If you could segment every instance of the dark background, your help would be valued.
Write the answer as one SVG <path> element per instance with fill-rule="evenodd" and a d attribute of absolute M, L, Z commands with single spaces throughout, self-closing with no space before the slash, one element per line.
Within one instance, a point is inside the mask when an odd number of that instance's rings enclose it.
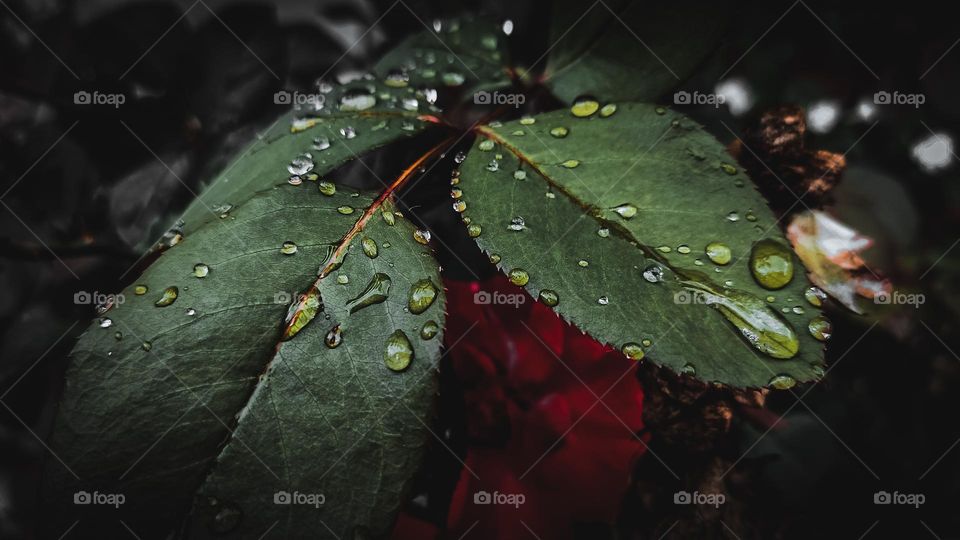
<path fill-rule="evenodd" d="M 49 457 L 41 440 L 49 430 L 70 348 L 95 311 L 73 301 L 76 291 L 117 292 L 138 275 L 141 256 L 216 171 L 283 111 L 271 99 L 276 90 L 308 89 L 319 74 L 361 69 L 404 36 L 423 29 L 422 23 L 469 8 L 514 21 L 511 49 L 518 65 L 535 61 L 548 46 L 546 22 L 554 6 L 546 2 L 406 2 L 406 6 L 380 1 L 130 1 L 0 0 L 0 352 L 0 538 L 31 538 L 35 522 L 44 515 L 36 496 L 40 466 Z M 960 277 L 960 187 L 952 141 L 960 125 L 960 32 L 946 4 L 920 1 L 896 6 L 862 2 L 771 2 L 738 8 L 724 42 L 683 87 L 710 93 L 723 72 L 748 84 L 754 104 L 747 113 L 734 117 L 726 107 L 685 109 L 727 143 L 732 137 L 724 124 L 738 131 L 751 125 L 758 113 L 781 104 L 833 103 L 839 116 L 835 127 L 809 136 L 807 146 L 847 154 L 848 168 L 833 197 L 832 212 L 877 241 L 866 254 L 869 267 L 890 277 L 897 291 L 925 293 L 925 304 L 856 317 L 832 305 L 835 332 L 826 356 L 834 367 L 821 385 L 770 395 L 769 409 L 787 416 L 771 433 L 738 414 L 728 435 L 709 449 L 680 448 L 653 440 L 651 446 L 674 469 L 694 471 L 719 454 L 739 463 L 729 483 L 728 537 L 960 537 L 960 420 L 960 362 L 957 323 Z M 638 490 L 626 500 L 618 533 L 626 538 L 657 538 L 679 520 L 675 535 L 708 518 L 644 496 L 644 485 L 668 493 L 680 488 L 648 458 L 638 469 Z M 424 182 L 405 201 L 458 252 L 439 254 L 449 275 L 467 278 L 462 259 L 478 273 L 490 271 L 454 223 L 444 181 Z M 858 104 L 880 90 L 924 94 L 922 107 L 880 106 L 869 120 L 857 116 Z M 914 145 L 938 133 L 945 166 L 932 170 L 911 156 Z M 919 508 L 873 505 L 874 491 L 924 493 L 927 502 Z M 118 108 L 76 106 L 75 91 L 125 93 L 128 101 Z M 548 100 L 533 100 L 530 112 L 553 106 Z M 436 520 L 440 510 L 419 512 Z"/>

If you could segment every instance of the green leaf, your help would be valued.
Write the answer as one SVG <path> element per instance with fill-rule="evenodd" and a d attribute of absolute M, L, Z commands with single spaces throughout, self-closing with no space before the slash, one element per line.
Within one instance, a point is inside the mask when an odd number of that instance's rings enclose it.
<path fill-rule="evenodd" d="M 121 293 L 126 298 L 90 327 L 75 347 L 50 447 L 64 463 L 49 462 L 45 495 L 56 511 L 50 525 L 58 535 L 90 507 L 72 505 L 75 492 L 123 493 L 127 501 L 101 524 L 85 518 L 79 530 L 87 534 L 116 535 L 117 517 L 142 534 L 161 536 L 178 528 L 190 510 L 189 536 L 227 532 L 256 538 L 273 526 L 282 536 L 328 528 L 343 538 L 358 533 L 382 534 L 389 526 L 405 488 L 423 455 L 441 337 L 421 338 L 421 328 L 429 321 L 442 328 L 444 304 L 438 266 L 429 248 L 414 239 L 414 226 L 394 212 L 389 190 L 382 196 L 321 184 L 330 171 L 358 154 L 422 129 L 414 111 L 397 111 L 388 99 L 378 99 L 378 106 L 359 112 L 332 111 L 309 118 L 310 129 L 293 133 L 286 121 L 253 146 L 186 211 L 181 239 Z M 301 152 L 311 152 L 317 177 L 291 186 L 287 164 Z M 273 504 L 277 492 L 323 494 L 325 506 Z M 407 297 L 417 284 L 434 283 L 434 301 L 422 311 L 410 309 Z M 395 357 L 386 358 L 388 346 L 404 345 L 401 331 L 412 348 L 412 362 L 400 372 Z M 292 318 L 287 312 L 291 299 L 306 290 L 320 305 L 299 301 Z M 401 181 L 439 151 L 439 146 L 404 171 Z M 313 149 L 318 135 L 330 138 L 329 149 Z M 324 344 L 327 337 L 343 339 L 335 349 Z M 357 131 L 354 139 L 340 133 L 349 126 Z M 298 322 L 299 333 L 290 332 L 288 318 Z M 377 290 L 362 294 L 376 276 Z M 351 86 L 330 93 L 335 99 Z"/>
<path fill-rule="evenodd" d="M 582 2 L 565 1 L 556 6 L 551 26 L 551 48 L 544 76 L 545 82 L 560 99 L 570 103 L 579 96 L 586 95 L 609 101 L 640 101 L 653 100 L 680 83 L 714 48 L 724 29 L 732 2 L 724 1 L 705 3 L 657 3 L 622 0 L 616 2 L 600 2 L 591 6 Z"/>
<path fill-rule="evenodd" d="M 785 249 L 788 245 L 765 202 L 715 139 L 686 117 L 663 109 L 628 103 L 579 119 L 566 110 L 545 113 L 533 118 L 480 129 L 481 136 L 461 167 L 459 208 L 481 248 L 518 284 L 524 284 L 535 298 L 543 295 L 559 313 L 596 338 L 638 357 L 642 351 L 654 362 L 705 380 L 739 387 L 780 386 L 813 379 L 822 373 L 822 344 L 810 335 L 806 326 L 820 311 L 803 299 L 808 285 L 801 262 L 787 250 L 795 270 L 788 286 L 772 292 L 757 284 L 748 266 L 753 245 L 765 239 Z M 704 251 L 715 241 L 729 248 L 732 261 L 715 265 Z"/>

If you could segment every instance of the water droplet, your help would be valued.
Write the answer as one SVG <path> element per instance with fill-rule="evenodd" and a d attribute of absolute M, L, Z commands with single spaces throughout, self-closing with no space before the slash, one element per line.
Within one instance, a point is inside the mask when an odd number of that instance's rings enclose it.
<path fill-rule="evenodd" d="M 629 203 L 625 203 L 613 208 L 613 211 L 617 213 L 617 214 L 624 219 L 630 219 L 637 215 L 638 209 L 635 205 Z"/>
<path fill-rule="evenodd" d="M 802 314 L 804 313 L 804 309 L 800 306 L 795 306 L 790 310 L 795 314 Z"/>
<path fill-rule="evenodd" d="M 645 353 L 642 347 L 638 343 L 630 342 L 623 345 L 620 351 L 629 359 L 638 361 L 644 358 Z"/>
<path fill-rule="evenodd" d="M 457 199 L 452 205 L 453 210 L 459 213 L 461 213 L 465 211 L 467 207 L 466 203 L 462 200 Z"/>
<path fill-rule="evenodd" d="M 389 226 L 394 226 L 395 222 L 395 217 L 393 213 L 388 210 L 382 210 L 381 215 L 385 223 Z"/>
<path fill-rule="evenodd" d="M 318 189 L 320 193 L 326 196 L 333 196 L 336 192 L 336 186 L 332 182 L 326 181 L 320 181 L 318 184 Z"/>
<path fill-rule="evenodd" d="M 402 100 L 401 105 L 402 108 L 407 111 L 417 111 L 419 107 L 419 101 L 415 98 L 411 97 L 407 97 Z"/>
<path fill-rule="evenodd" d="M 347 126 L 340 129 L 339 132 L 342 137 L 346 139 L 352 139 L 356 137 L 357 134 L 356 129 L 350 126 Z"/>
<path fill-rule="evenodd" d="M 745 216 L 746 220 L 752 222 L 753 222 L 757 221 L 757 217 L 753 214 L 752 210 L 748 210 Z"/>
<path fill-rule="evenodd" d="M 545 193 L 545 197 L 549 199 L 555 199 L 556 196 L 552 191 L 548 191 Z"/>
<path fill-rule="evenodd" d="M 658 265 L 652 265 L 643 272 L 643 278 L 647 281 L 651 283 L 657 283 L 663 281 L 663 277 L 664 273 L 662 268 Z"/>
<path fill-rule="evenodd" d="M 148 341 L 144 341 L 141 345 L 141 348 L 145 351 L 150 351 L 152 348 L 152 342 Z"/>
<path fill-rule="evenodd" d="M 144 295 L 148 292 L 148 288 L 147 286 L 142 284 L 139 284 L 134 287 L 134 294 L 138 296 Z"/>
<path fill-rule="evenodd" d="M 658 252 L 665 253 L 670 253 L 673 249 L 666 245 L 661 245 L 656 248 Z"/>
<path fill-rule="evenodd" d="M 571 108 L 571 113 L 576 117 L 583 118 L 588 117 L 596 113 L 600 106 L 598 102 L 594 99 L 589 97 L 581 97 L 576 99 Z"/>
<path fill-rule="evenodd" d="M 649 348 L 652 344 L 652 340 L 648 339 L 643 339 L 642 341 L 641 339 L 641 344 L 645 347 Z"/>
<path fill-rule="evenodd" d="M 509 271 L 508 275 L 509 281 L 515 285 L 519 286 L 523 286 L 527 284 L 529 280 L 529 276 L 527 272 L 520 268 L 516 268 Z"/>
<path fill-rule="evenodd" d="M 424 245 L 428 244 L 431 239 L 431 234 L 429 230 L 423 229 L 416 229 L 413 234 L 413 238 L 419 243 Z"/>
<path fill-rule="evenodd" d="M 794 378 L 788 375 L 777 375 L 770 379 L 767 385 L 774 389 L 781 390 L 787 390 L 795 386 L 797 382 Z"/>
<path fill-rule="evenodd" d="M 376 242 L 372 239 L 368 237 L 364 236 L 361 241 L 361 245 L 362 249 L 365 255 L 372 259 L 378 257 L 378 247 Z"/>
<path fill-rule="evenodd" d="M 459 86 L 463 84 L 465 80 L 465 76 L 458 72 L 445 72 L 442 76 L 443 83 L 447 86 Z"/>
<path fill-rule="evenodd" d="M 345 215 L 349 215 L 354 213 L 355 209 L 352 207 L 348 205 L 341 205 L 343 206 L 338 206 L 337 210 L 339 214 Z"/>
<path fill-rule="evenodd" d="M 810 287 L 805 291 L 804 296 L 808 303 L 816 307 L 820 307 L 826 299 L 827 297 L 826 293 L 818 287 Z"/>
<path fill-rule="evenodd" d="M 317 290 L 312 288 L 297 301 L 292 302 L 288 309 L 285 320 L 286 328 L 281 340 L 286 341 L 292 338 L 310 322 L 323 307 Z"/>
<path fill-rule="evenodd" d="M 396 330 L 387 338 L 384 359 L 386 366 L 393 371 L 399 372 L 405 370 L 410 364 L 414 356 L 414 351 L 408 337 L 402 330 Z"/>
<path fill-rule="evenodd" d="M 597 230 L 597 235 L 602 238 L 606 238 L 609 237 L 610 233 L 609 229 L 607 228 L 601 228 Z"/>
<path fill-rule="evenodd" d="M 336 279 L 338 284 L 345 285 L 349 283 L 349 278 L 347 275 L 343 274 L 339 274 Z"/>
<path fill-rule="evenodd" d="M 565 168 L 572 169 L 577 167 L 580 165 L 580 161 L 575 159 L 570 159 L 562 162 L 561 165 Z"/>
<path fill-rule="evenodd" d="M 614 114 L 617 109 L 617 105 L 610 103 L 612 104 L 607 104 L 603 106 L 600 110 L 600 116 L 605 118 L 610 116 Z"/>
<path fill-rule="evenodd" d="M 208 275 L 210 270 L 209 266 L 203 263 L 197 263 L 193 268 L 193 275 L 198 278 L 204 278 Z"/>
<path fill-rule="evenodd" d="M 493 264 L 498 264 L 501 260 L 501 256 L 497 254 L 491 254 L 489 257 L 490 262 Z"/>
<path fill-rule="evenodd" d="M 520 124 L 525 125 L 531 125 L 535 124 L 536 120 L 536 119 L 530 116 L 523 116 L 519 121 Z"/>
<path fill-rule="evenodd" d="M 112 326 L 113 322 L 110 318 L 105 317 L 100 319 L 99 324 L 100 328 L 107 328 L 111 326 Z"/>
<path fill-rule="evenodd" d="M 176 301 L 179 292 L 177 286 L 166 287 L 163 292 L 160 298 L 155 302 L 155 306 L 160 307 L 165 307 L 171 305 Z"/>
<path fill-rule="evenodd" d="M 467 228 L 468 235 L 472 238 L 480 237 L 482 230 L 481 225 L 471 223 Z"/>
<path fill-rule="evenodd" d="M 411 313 L 416 314 L 421 314 L 427 310 L 433 303 L 437 297 L 438 291 L 436 287 L 430 279 L 421 279 L 411 286 L 408 298 L 408 306 Z"/>
<path fill-rule="evenodd" d="M 589 266 L 589 262 L 587 260 L 581 259 L 582 260 L 578 260 L 578 266 L 585 268 Z"/>
<path fill-rule="evenodd" d="M 691 250 L 688 245 L 681 245 L 677 247 L 677 252 L 681 254 L 688 254 L 692 251 Z"/>
<path fill-rule="evenodd" d="M 736 222 L 740 220 L 740 218 L 739 214 L 735 211 L 732 211 L 727 215 L 726 219 L 731 222 Z"/>
<path fill-rule="evenodd" d="M 420 335 L 423 340 L 430 340 L 434 338 L 439 332 L 439 326 L 436 322 L 432 320 L 427 320 L 423 325 L 420 331 Z"/>
<path fill-rule="evenodd" d="M 458 199 L 462 197 L 463 193 L 461 189 L 457 188 L 452 188 L 450 192 L 451 197 L 455 199 Z"/>
<path fill-rule="evenodd" d="M 384 84 L 389 87 L 394 88 L 402 88 L 408 86 L 409 76 L 403 70 L 397 69 L 391 69 L 384 78 Z"/>
<path fill-rule="evenodd" d="M 565 138 L 569 133 L 569 128 L 562 126 L 558 126 L 551 129 L 549 134 L 556 138 Z"/>
<path fill-rule="evenodd" d="M 498 171 L 500 166 L 498 161 L 495 159 L 489 162 L 486 167 L 485 167 L 487 171 L 492 172 L 496 172 Z"/>
<path fill-rule="evenodd" d="M 339 109 L 343 112 L 354 112 L 367 110 L 375 106 L 377 101 L 375 96 L 363 89 L 352 89 L 345 92 L 341 97 L 339 103 Z"/>
<path fill-rule="evenodd" d="M 547 289 L 542 289 L 539 293 L 538 297 L 541 303 L 551 307 L 558 305 L 559 301 L 559 296 L 555 291 Z"/>
<path fill-rule="evenodd" d="M 302 177 L 297 175 L 293 175 L 288 178 L 288 184 L 289 184 L 293 186 L 298 186 L 302 184 Z"/>
<path fill-rule="evenodd" d="M 341 325 L 337 324 L 329 330 L 327 334 L 325 335 L 324 342 L 327 347 L 331 349 L 337 348 L 342 342 L 342 336 Z"/>
<path fill-rule="evenodd" d="M 597 299 L 598 304 L 603 305 L 608 305 L 609 303 L 609 298 L 606 296 L 602 296 Z"/>
<path fill-rule="evenodd" d="M 456 164 L 461 164 L 466 159 L 466 155 L 463 151 L 459 152 L 455 155 L 454 160 Z M 457 176 L 459 176 L 459 171 L 457 171 Z"/>
<path fill-rule="evenodd" d="M 732 257 L 732 250 L 726 245 L 719 242 L 712 242 L 706 246 L 705 253 L 707 256 L 714 264 L 725 265 L 729 263 Z"/>
<path fill-rule="evenodd" d="M 679 371 L 680 374 L 688 376 L 695 376 L 696 372 L 696 368 L 693 364 L 687 363 Z"/>
<path fill-rule="evenodd" d="M 349 308 L 349 312 L 352 314 L 366 307 L 384 302 L 387 299 L 392 282 L 390 277 L 383 273 L 376 273 L 363 291 L 357 296 L 346 303 Z"/>
<path fill-rule="evenodd" d="M 732 165 L 726 163 L 722 163 L 721 162 L 720 167 L 723 171 L 724 172 L 729 175 L 736 175 L 738 171 L 736 167 Z"/>
<path fill-rule="evenodd" d="M 767 302 L 771 303 L 775 302 L 776 298 L 772 295 L 768 295 L 765 299 Z"/>
<path fill-rule="evenodd" d="M 683 286 L 698 298 L 698 303 L 710 305 L 722 313 L 728 321 L 736 327 L 744 338 L 756 349 L 774 358 L 785 359 L 794 357 L 799 349 L 799 339 L 791 326 L 781 316 L 771 309 L 763 300 L 745 292 L 733 289 L 721 290 L 710 283 L 707 277 L 691 270 L 690 274 L 697 274 L 698 281 L 688 280 L 682 282 Z"/>
<path fill-rule="evenodd" d="M 513 174 L 513 178 L 517 180 L 525 180 L 527 176 L 526 172 L 525 171 L 521 169 L 522 170 L 516 170 Z"/>
<path fill-rule="evenodd" d="M 191 316 L 195 316 L 197 312 L 196 311 L 194 308 L 188 308 L 186 311 L 186 315 Z"/>
<path fill-rule="evenodd" d="M 328 149 L 331 145 L 329 138 L 325 136 L 319 136 L 315 138 L 314 137 L 313 142 L 312 149 L 319 151 L 323 151 Z"/>
<path fill-rule="evenodd" d="M 750 268 L 754 278 L 760 285 L 769 290 L 775 290 L 783 288 L 793 279 L 793 263 L 790 250 L 782 244 L 770 239 L 765 239 L 757 242 L 753 245 L 750 258 Z"/>
<path fill-rule="evenodd" d="M 314 167 L 314 163 L 312 157 L 309 153 L 304 153 L 297 156 L 288 164 L 287 169 L 292 176 L 289 183 L 293 184 L 295 175 L 297 177 L 303 175 L 311 171 Z"/>
<path fill-rule="evenodd" d="M 660 115 L 664 115 L 666 113 L 666 109 L 663 107 L 656 107 L 655 110 L 656 114 Z"/>
<path fill-rule="evenodd" d="M 298 246 L 294 242 L 290 241 L 286 241 L 281 245 L 280 252 L 285 255 L 292 255 L 298 252 Z"/>
<path fill-rule="evenodd" d="M 512 218 L 510 223 L 507 227 L 508 230 L 515 231 L 521 231 L 526 229 L 525 221 L 523 217 L 517 216 Z"/>
<path fill-rule="evenodd" d="M 115 340 L 119 341 L 123 339 L 123 335 L 122 332 L 118 331 L 114 333 Z"/>
<path fill-rule="evenodd" d="M 832 335 L 832 324 L 825 316 L 821 315 L 812 319 L 808 325 L 808 329 L 811 335 L 816 339 L 820 341 L 827 341 Z"/>

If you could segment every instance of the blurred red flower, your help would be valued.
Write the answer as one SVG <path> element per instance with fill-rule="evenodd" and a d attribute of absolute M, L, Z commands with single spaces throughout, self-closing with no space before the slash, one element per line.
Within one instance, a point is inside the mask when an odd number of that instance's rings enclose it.
<path fill-rule="evenodd" d="M 613 522 L 618 512 L 636 459 L 646 450 L 645 440 L 636 435 L 642 428 L 643 391 L 635 375 L 636 364 L 611 347 L 599 344 L 499 274 L 484 282 L 446 281 L 448 314 L 445 338 L 454 371 L 465 390 L 469 446 L 465 464 L 451 504 L 446 531 L 441 536 L 455 539 L 469 532 L 468 538 L 571 538 L 574 523 Z M 394 531 L 394 538 L 425 537 L 422 524 L 404 516 Z"/>

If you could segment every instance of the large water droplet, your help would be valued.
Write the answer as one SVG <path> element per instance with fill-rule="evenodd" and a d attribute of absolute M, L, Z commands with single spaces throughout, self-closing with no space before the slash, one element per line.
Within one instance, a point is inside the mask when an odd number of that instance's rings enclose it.
<path fill-rule="evenodd" d="M 622 346 L 621 351 L 628 359 L 635 360 L 640 360 L 644 358 L 645 354 L 643 348 L 638 344 L 633 342 L 629 342 Z"/>
<path fill-rule="evenodd" d="M 808 330 L 813 337 L 820 341 L 827 341 L 832 335 L 833 330 L 831 322 L 824 316 L 820 315 L 811 320 L 808 326 Z"/>
<path fill-rule="evenodd" d="M 378 257 L 378 247 L 376 241 L 368 237 L 364 236 L 361 241 L 362 250 L 368 257 L 372 259 Z"/>
<path fill-rule="evenodd" d="M 327 181 L 319 181 L 318 184 L 318 189 L 320 193 L 326 196 L 333 196 L 336 192 L 336 185 L 331 182 Z"/>
<path fill-rule="evenodd" d="M 338 324 L 329 330 L 324 339 L 324 342 L 327 347 L 331 349 L 337 348 L 342 342 L 342 336 L 341 325 Z"/>
<path fill-rule="evenodd" d="M 539 300 L 544 304 L 551 307 L 558 305 L 559 301 L 559 296 L 554 290 L 544 289 L 540 291 L 538 296 Z"/>
<path fill-rule="evenodd" d="M 706 246 L 705 253 L 707 256 L 714 264 L 725 265 L 729 263 L 732 257 L 732 250 L 726 245 L 719 242 L 712 242 Z"/>
<path fill-rule="evenodd" d="M 424 312 L 432 305 L 436 298 L 438 293 L 437 288 L 430 279 L 421 279 L 413 284 L 410 289 L 408 300 L 408 307 L 411 313 L 416 314 L 420 314 Z"/>
<path fill-rule="evenodd" d="M 290 241 L 286 241 L 281 244 L 280 252 L 285 255 L 292 255 L 298 252 L 298 247 L 295 242 Z"/>
<path fill-rule="evenodd" d="M 662 268 L 658 265 L 650 265 L 643 273 L 643 278 L 647 281 L 651 283 L 657 283 L 663 281 L 663 277 L 664 273 Z"/>
<path fill-rule="evenodd" d="M 179 290 L 175 285 L 165 288 L 160 298 L 155 302 L 155 306 L 160 307 L 164 307 L 172 305 L 176 300 L 178 296 Z"/>
<path fill-rule="evenodd" d="M 312 157 L 309 153 L 304 153 L 297 156 L 288 164 L 287 169 L 291 175 L 300 176 L 310 172 L 314 167 L 314 163 Z"/>
<path fill-rule="evenodd" d="M 388 275 L 383 273 L 376 273 L 363 291 L 356 297 L 350 300 L 346 304 L 351 314 L 369 306 L 381 303 L 387 299 L 392 281 Z"/>
<path fill-rule="evenodd" d="M 523 286 L 527 284 L 529 280 L 529 276 L 527 272 L 521 268 L 516 268 L 509 271 L 508 275 L 509 281 L 515 285 L 519 286 Z"/>
<path fill-rule="evenodd" d="M 588 117 L 596 113 L 600 106 L 596 100 L 590 97 L 580 97 L 575 100 L 570 110 L 573 115 L 581 118 Z"/>
<path fill-rule="evenodd" d="M 210 270 L 209 266 L 203 263 L 199 263 L 194 266 L 193 271 L 193 275 L 198 278 L 204 278 L 208 275 Z"/>
<path fill-rule="evenodd" d="M 290 339 L 306 326 L 316 316 L 317 312 L 323 308 L 318 291 L 312 288 L 308 292 L 296 301 L 291 304 L 288 310 L 285 321 L 286 327 L 284 334 L 281 339 L 285 341 Z"/>
<path fill-rule="evenodd" d="M 637 215 L 638 209 L 635 205 L 629 203 L 625 203 L 613 208 L 613 211 L 617 213 L 621 217 L 625 219 L 630 219 Z"/>
<path fill-rule="evenodd" d="M 750 257 L 750 268 L 755 280 L 766 289 L 775 290 L 783 288 L 792 280 L 794 267 L 790 250 L 779 242 L 769 239 L 757 241 L 753 246 Z"/>
<path fill-rule="evenodd" d="M 826 293 L 821 289 L 817 287 L 810 287 L 805 291 L 804 296 L 807 301 L 812 305 L 816 307 L 820 307 L 826 299 L 827 297 Z"/>
<path fill-rule="evenodd" d="M 387 367 L 392 370 L 397 372 L 405 370 L 410 364 L 414 356 L 414 351 L 409 339 L 403 331 L 398 329 L 387 338 L 384 356 L 384 360 Z"/>
<path fill-rule="evenodd" d="M 756 349 L 774 358 L 785 359 L 795 356 L 799 349 L 799 339 L 791 326 L 761 299 L 743 291 L 732 289 L 722 289 L 713 285 L 705 276 L 696 272 L 689 272 L 695 275 L 698 281 L 688 280 L 682 282 L 683 286 L 697 297 L 697 302 L 712 306 L 722 313 L 740 332 L 747 341 Z"/>
<path fill-rule="evenodd" d="M 377 102 L 376 97 L 363 89 L 350 89 L 341 96 L 339 104 L 339 109 L 344 112 L 353 112 L 366 110 L 375 106 Z"/>

